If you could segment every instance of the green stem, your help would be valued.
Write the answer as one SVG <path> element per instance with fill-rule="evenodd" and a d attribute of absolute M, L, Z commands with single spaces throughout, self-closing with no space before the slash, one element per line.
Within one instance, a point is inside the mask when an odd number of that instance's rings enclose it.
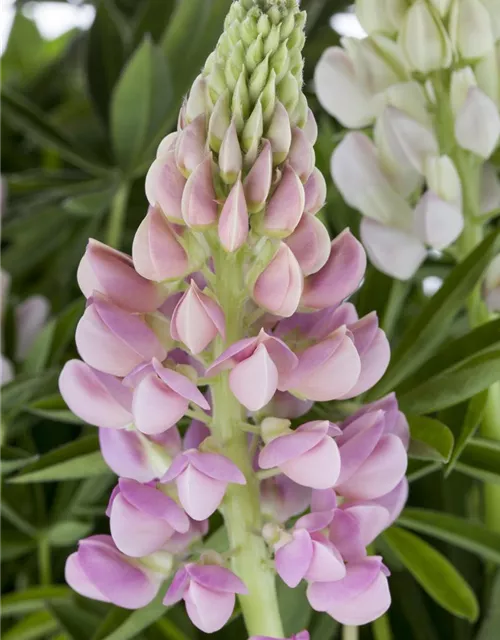
<path fill-rule="evenodd" d="M 211 386 L 214 412 L 212 432 L 225 454 L 235 462 L 245 475 L 248 484 L 243 486 L 232 484 L 228 486 L 222 507 L 230 548 L 235 550 L 231 558 L 232 569 L 245 583 L 249 594 L 239 598 L 248 634 L 284 637 L 277 597 L 274 572 L 270 566 L 267 547 L 260 533 L 262 525 L 259 497 L 259 482 L 253 470 L 247 435 L 240 425 L 245 421 L 246 413 L 230 390 L 228 372 L 223 372 Z M 226 340 L 219 342 L 217 349 L 218 353 L 244 336 L 242 307 L 243 271 L 237 257 L 228 256 L 221 251 L 216 257 L 217 296 L 226 316 Z"/>
<path fill-rule="evenodd" d="M 106 240 L 108 245 L 114 248 L 120 248 L 122 239 L 126 216 L 126 211 L 130 190 L 130 184 L 127 182 L 123 182 L 118 188 L 114 196 L 109 217 Z"/>
<path fill-rule="evenodd" d="M 343 626 L 342 629 L 342 640 L 358 640 L 359 634 L 359 628 L 356 626 Z"/>

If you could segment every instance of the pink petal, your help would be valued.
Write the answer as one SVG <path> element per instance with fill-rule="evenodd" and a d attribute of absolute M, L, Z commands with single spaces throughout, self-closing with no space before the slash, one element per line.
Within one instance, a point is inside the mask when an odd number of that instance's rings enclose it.
<path fill-rule="evenodd" d="M 299 518 L 295 524 L 295 529 L 305 529 L 311 533 L 319 532 L 329 526 L 334 516 L 334 511 L 322 511 L 320 512 L 313 512 Z"/>
<path fill-rule="evenodd" d="M 291 518 L 304 512 L 309 506 L 311 502 L 311 490 L 295 483 L 283 474 L 275 477 L 267 479 L 260 483 L 261 501 L 261 509 L 263 513 L 278 522 L 285 522 Z"/>
<path fill-rule="evenodd" d="M 307 181 L 313 170 L 315 165 L 315 155 L 313 147 L 307 136 L 306 132 L 298 127 L 292 128 L 292 140 L 288 158 L 290 165 L 296 172 L 303 183 Z"/>
<path fill-rule="evenodd" d="M 325 204 L 327 193 L 327 187 L 325 179 L 319 168 L 315 168 L 304 186 L 305 196 L 305 202 L 304 213 L 312 215 L 316 215 Z"/>
<path fill-rule="evenodd" d="M 187 457 L 183 453 L 179 453 L 175 458 L 164 475 L 161 479 L 161 483 L 165 484 L 171 482 L 175 479 L 189 466 L 189 462 Z"/>
<path fill-rule="evenodd" d="M 197 449 L 202 442 L 210 435 L 210 431 L 205 423 L 197 420 L 193 420 L 188 428 L 185 433 L 183 441 L 184 449 Z"/>
<path fill-rule="evenodd" d="M 134 431 L 103 429 L 99 429 L 99 439 L 101 452 L 106 462 L 113 472 L 120 476 L 133 479 L 142 482 L 148 482 L 161 475 L 148 458 L 145 448 L 141 440 Z"/>
<path fill-rule="evenodd" d="M 300 220 L 304 211 L 305 199 L 304 189 L 300 178 L 295 171 L 290 165 L 286 165 L 279 183 L 266 206 L 263 223 L 263 234 L 279 237 L 286 236 L 293 232 Z"/>
<path fill-rule="evenodd" d="M 223 567 L 216 565 L 199 565 L 194 563 L 190 563 L 185 567 L 190 578 L 203 587 L 212 591 L 218 591 L 228 593 L 248 594 L 248 590 L 242 581 L 231 571 Z"/>
<path fill-rule="evenodd" d="M 285 463 L 280 466 L 283 473 L 299 484 L 317 489 L 326 489 L 334 486 L 338 478 L 340 471 L 340 456 L 338 448 L 333 439 L 329 437 L 325 437 L 320 443 L 310 450 L 296 459 Z"/>
<path fill-rule="evenodd" d="M 366 556 L 366 547 L 361 538 L 361 527 L 359 521 L 354 515 L 340 509 L 336 509 L 333 514 L 333 518 L 329 530 L 329 538 L 341 554 L 345 561 L 350 562 L 359 560 Z"/>
<path fill-rule="evenodd" d="M 183 599 L 190 582 L 188 574 L 184 567 L 183 567 L 177 571 L 169 587 L 163 600 L 163 604 L 166 606 L 171 606 Z"/>
<path fill-rule="evenodd" d="M 76 552 L 67 557 L 65 568 L 65 582 L 75 591 L 85 597 L 106 602 L 111 602 L 111 600 L 109 599 L 100 592 L 89 579 L 82 569 L 78 552 Z"/>
<path fill-rule="evenodd" d="M 212 376 L 231 368 L 250 357 L 254 352 L 259 342 L 258 336 L 253 338 L 245 338 L 233 344 L 217 358 L 207 370 L 206 374 Z"/>
<path fill-rule="evenodd" d="M 242 404 L 250 411 L 257 411 L 263 408 L 271 399 L 277 389 L 278 381 L 278 371 L 273 361 L 270 357 L 265 346 L 261 344 L 258 346 L 253 355 L 237 365 L 231 372 L 229 376 L 229 382 L 231 390 L 238 400 Z"/>
<path fill-rule="evenodd" d="M 346 428 L 343 434 L 338 440 L 338 444 L 340 448 L 341 464 L 341 471 L 338 482 L 340 484 L 348 480 L 361 466 L 368 458 L 374 450 L 384 432 L 384 415 L 380 410 L 360 417 Z"/>
<path fill-rule="evenodd" d="M 154 374 L 149 374 L 140 383 L 134 392 L 133 407 L 133 412 L 135 424 L 138 430 L 148 435 L 159 434 L 171 428 L 184 416 L 189 404 L 188 400 L 184 398 L 168 387 Z"/>
<path fill-rule="evenodd" d="M 120 491 L 127 502 L 143 513 L 155 518 L 167 521 L 173 529 L 182 533 L 188 532 L 189 527 L 189 519 L 183 511 L 172 498 L 166 495 L 160 490 L 153 487 L 138 483 L 133 480 L 121 478 L 119 482 Z"/>
<path fill-rule="evenodd" d="M 341 556 L 335 547 L 328 542 L 328 540 L 319 534 L 315 534 L 312 541 L 313 547 L 313 555 L 312 560 L 305 577 L 308 582 L 329 582 L 343 579 L 346 574 L 346 568 Z"/>
<path fill-rule="evenodd" d="M 317 218 L 308 214 L 304 214 L 298 225 L 292 234 L 286 239 L 286 243 L 292 251 L 296 258 L 304 275 L 308 276 L 318 272 L 327 262 L 330 255 L 331 246 L 328 232 L 324 224 Z"/>
<path fill-rule="evenodd" d="M 188 515 L 195 520 L 200 521 L 204 520 L 210 517 L 220 505 L 226 491 L 227 483 L 209 477 L 199 471 L 191 465 L 188 465 L 186 469 L 177 477 L 176 482 L 180 502 Z"/>
<path fill-rule="evenodd" d="M 185 456 L 194 467 L 199 471 L 209 477 L 227 483 L 235 483 L 243 485 L 246 484 L 245 477 L 238 467 L 228 458 L 220 454 L 200 452 L 196 450 L 190 450 L 185 452 Z"/>
<path fill-rule="evenodd" d="M 227 593 L 215 592 L 207 589 L 192 581 L 184 597 L 186 606 L 186 610 L 191 620 L 196 627 L 206 633 L 213 633 L 221 629 L 230 618 L 234 608 L 235 602 L 235 595 L 232 593 Z"/>
<path fill-rule="evenodd" d="M 360 527 L 360 534 L 361 540 L 364 546 L 368 546 L 377 538 L 379 534 L 389 526 L 389 514 L 388 510 L 381 506 L 374 504 L 365 503 L 351 506 L 346 505 L 342 507 L 345 512 L 355 517 Z"/>
<path fill-rule="evenodd" d="M 291 588 L 295 588 L 304 577 L 311 562 L 313 554 L 313 545 L 309 534 L 304 530 L 300 530 L 293 533 L 293 540 L 279 548 L 275 554 L 276 571 L 285 583 Z"/>
<path fill-rule="evenodd" d="M 78 360 L 71 360 L 64 365 L 59 380 L 59 388 L 62 396 L 71 411 L 90 424 L 113 429 L 120 429 L 132 422 L 131 407 L 131 392 L 112 376 L 101 372 Z"/>
<path fill-rule="evenodd" d="M 174 151 L 172 151 L 164 156 L 156 159 L 151 166 L 146 177 L 145 185 L 147 198 L 152 208 L 158 204 L 164 215 L 170 220 L 177 223 L 182 222 L 181 202 L 186 180 L 179 171 L 176 164 Z"/>
<path fill-rule="evenodd" d="M 194 383 L 185 376 L 163 366 L 155 359 L 153 362 L 153 366 L 157 374 L 166 385 L 181 397 L 194 403 L 206 410 L 210 410 L 210 405 Z"/>
<path fill-rule="evenodd" d="M 211 154 L 208 154 L 205 160 L 198 165 L 190 176 L 183 191 L 182 202 L 182 212 L 183 218 L 187 225 L 195 229 L 205 229 L 213 225 L 217 222 L 218 210 L 215 193 L 213 185 L 212 170 L 212 159 Z"/>
<path fill-rule="evenodd" d="M 317 445 L 324 439 L 326 430 L 318 429 L 309 432 L 305 431 L 299 432 L 298 430 L 286 435 L 280 436 L 274 439 L 263 448 L 259 455 L 259 466 L 263 469 L 270 469 L 281 465 L 290 460 L 294 460 L 308 451 Z M 328 425 L 330 423 L 324 422 Z"/>
<path fill-rule="evenodd" d="M 249 231 L 248 211 L 242 184 L 239 178 L 233 187 L 223 207 L 219 218 L 218 231 L 220 241 L 225 250 L 229 252 L 234 252 L 243 246 L 246 242 Z"/>

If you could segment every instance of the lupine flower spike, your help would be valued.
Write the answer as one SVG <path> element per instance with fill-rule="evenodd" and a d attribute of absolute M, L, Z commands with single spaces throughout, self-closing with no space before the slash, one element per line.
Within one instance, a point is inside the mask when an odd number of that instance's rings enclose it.
<path fill-rule="evenodd" d="M 75 334 L 80 359 L 68 362 L 60 377 L 60 391 L 68 405 L 81 419 L 98 428 L 103 457 L 119 478 L 108 505 L 111 536 L 94 536 L 82 541 L 66 565 L 66 580 L 81 595 L 135 609 L 152 601 L 165 581 L 171 581 L 163 601 L 167 607 L 183 600 L 192 623 L 207 634 L 223 627 L 230 619 L 238 596 L 248 633 L 255 640 L 284 637 L 275 587 L 276 573 L 292 588 L 305 580 L 310 605 L 348 624 L 363 624 L 381 615 L 389 606 L 388 571 L 379 556 L 368 556 L 367 545 L 398 516 L 405 502 L 408 426 L 392 395 L 338 423 L 318 418 L 314 402 L 351 399 L 368 390 L 382 377 L 389 362 L 389 345 L 374 313 L 360 319 L 348 299 L 362 283 L 366 266 L 365 249 L 348 229 L 332 241 L 318 214 L 326 199 L 326 182 L 315 165 L 316 123 L 302 89 L 305 12 L 300 11 L 297 0 L 236 0 L 231 6 L 222 35 L 185 100 L 176 131 L 163 139 L 146 179 L 147 211 L 134 239 L 131 257 L 91 239 L 77 277 L 88 304 Z M 221 513 L 231 546 L 221 556 L 201 544 L 208 531 L 208 519 L 217 509 Z M 428 201 L 421 222 L 429 238 L 434 237 L 428 223 Z M 365 174 L 381 170 L 367 153 Z M 301 631 L 292 640 L 309 640 L 308 631 Z M 405 149 L 399 130 L 390 134 Z M 376 193 L 355 196 L 377 201 Z M 310 411 L 310 418 L 292 424 Z"/>

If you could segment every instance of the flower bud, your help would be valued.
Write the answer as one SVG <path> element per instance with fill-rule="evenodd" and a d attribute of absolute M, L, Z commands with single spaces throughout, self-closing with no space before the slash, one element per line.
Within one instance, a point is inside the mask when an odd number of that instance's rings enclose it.
<path fill-rule="evenodd" d="M 496 47 L 490 54 L 482 58 L 475 66 L 475 75 L 479 88 L 498 105 L 497 106 L 500 110 L 500 42 L 497 42 Z"/>
<path fill-rule="evenodd" d="M 179 135 L 176 146 L 175 154 L 177 165 L 182 174 L 187 178 L 193 171 L 203 160 L 207 156 L 206 141 L 206 119 L 205 114 L 201 114 L 187 126 L 183 130 Z"/>
<path fill-rule="evenodd" d="M 265 57 L 257 66 L 250 77 L 249 82 L 249 93 L 251 101 L 255 103 L 266 85 L 269 73 L 269 57 L 267 54 Z"/>
<path fill-rule="evenodd" d="M 192 85 L 189 94 L 186 104 L 186 118 L 189 123 L 195 120 L 198 116 L 205 114 L 206 108 L 206 90 L 207 92 L 206 82 L 201 73 L 195 80 Z"/>
<path fill-rule="evenodd" d="M 244 181 L 244 190 L 249 213 L 255 213 L 262 210 L 267 199 L 271 186 L 273 171 L 273 158 L 271 144 L 268 140 L 263 140 L 262 148 L 256 160 Z"/>
<path fill-rule="evenodd" d="M 224 337 L 225 333 L 225 325 L 224 314 L 221 308 L 212 298 L 201 292 L 195 281 L 191 280 L 189 288 L 185 293 L 177 305 L 172 316 L 171 333 L 173 339 L 184 343 L 193 355 L 200 353 L 207 347 L 218 334 Z"/>
<path fill-rule="evenodd" d="M 463 230 L 464 221 L 460 206 L 456 204 L 442 199 L 432 191 L 427 191 L 421 198 L 415 209 L 415 216 L 414 227 L 416 235 L 426 244 L 437 250 L 441 250 L 447 247 L 455 241 Z"/>
<path fill-rule="evenodd" d="M 408 10 L 399 36 L 399 42 L 408 66 L 411 71 L 416 71 L 426 74 L 449 67 L 452 61 L 452 46 L 448 35 L 440 18 L 432 12 L 425 0 L 416 0 Z"/>
<path fill-rule="evenodd" d="M 99 371 L 121 377 L 125 376 L 135 367 L 156 357 L 162 360 L 166 357 L 166 351 L 152 331 L 140 317 L 128 313 L 101 297 L 94 297 L 79 322 L 76 331 L 76 341 L 78 352 L 87 364 Z"/>
<path fill-rule="evenodd" d="M 452 203 L 460 204 L 462 199 L 461 181 L 456 168 L 451 159 L 447 155 L 441 156 L 429 156 L 425 162 L 425 175 L 428 188 L 436 194 L 440 198 Z"/>
<path fill-rule="evenodd" d="M 494 39 L 491 22 L 491 18 L 488 10 L 481 0 L 462 0 L 459 2 L 454 2 L 451 8 L 449 23 L 449 31 L 452 43 L 461 57 L 467 60 L 475 60 L 489 54 L 494 49 Z"/>
<path fill-rule="evenodd" d="M 213 183 L 212 172 L 212 158 L 210 153 L 201 164 L 199 164 L 190 176 L 186 184 L 182 198 L 182 210 L 183 218 L 188 226 L 197 230 L 202 230 L 212 226 L 217 222 L 218 210 Z"/>
<path fill-rule="evenodd" d="M 289 71 L 288 71 L 278 85 L 277 90 L 277 95 L 279 100 L 290 115 L 292 113 L 299 101 L 300 91 L 299 83 L 293 74 Z"/>
<path fill-rule="evenodd" d="M 254 149 L 257 154 L 259 144 L 260 144 L 263 132 L 263 118 L 262 105 L 259 99 L 256 104 L 251 114 L 244 127 L 241 139 L 243 151 L 248 152 Z"/>
<path fill-rule="evenodd" d="M 130 257 L 91 238 L 78 268 L 77 279 L 81 290 L 87 298 L 92 297 L 94 290 L 106 296 L 111 300 L 126 310 L 134 312 L 151 312 L 156 310 L 163 300 L 163 296 L 156 285 L 138 274 Z"/>
<path fill-rule="evenodd" d="M 314 168 L 315 164 L 315 155 L 313 147 L 309 141 L 304 131 L 298 127 L 294 127 L 292 131 L 292 140 L 288 160 L 289 164 L 296 172 L 303 183 L 306 183 Z"/>
<path fill-rule="evenodd" d="M 231 190 L 231 191 L 224 205 L 219 219 L 218 230 L 220 242 L 226 251 L 231 252 L 236 251 L 246 243 L 249 229 L 248 211 L 245 199 L 245 195 L 242 184 L 239 178 Z"/>
<path fill-rule="evenodd" d="M 253 73 L 258 66 L 264 58 L 264 41 L 263 37 L 260 33 L 249 45 L 246 52 L 245 57 L 245 62 L 246 68 L 249 73 Z"/>
<path fill-rule="evenodd" d="M 482 0 L 483 5 L 485 6 L 489 13 L 491 22 L 491 26 L 494 38 L 497 43 L 500 39 L 500 4 L 499 0 Z"/>
<path fill-rule="evenodd" d="M 387 33 L 389 36 L 395 34 L 399 29 L 407 8 L 406 0 L 383 0 L 375 4 L 372 0 L 356 0 L 355 6 L 356 14 L 361 25 L 369 35 L 376 32 Z"/>
<path fill-rule="evenodd" d="M 276 105 L 274 114 L 266 134 L 266 138 L 270 141 L 273 152 L 273 162 L 275 166 L 281 164 L 286 158 L 290 150 L 292 135 L 289 116 L 286 108 L 279 100 Z"/>
<path fill-rule="evenodd" d="M 277 316 L 288 317 L 294 314 L 298 307 L 303 291 L 303 278 L 299 264 L 292 251 L 282 242 L 275 256 L 257 279 L 253 288 L 252 297 L 257 304 Z"/>
<path fill-rule="evenodd" d="M 328 260 L 330 253 L 330 238 L 327 230 L 325 226 L 320 220 L 309 214 L 304 214 L 301 220 L 295 230 L 285 241 L 290 248 L 297 259 L 297 260 L 305 277 L 317 272 L 325 265 Z"/>
<path fill-rule="evenodd" d="M 175 158 L 175 153 L 172 151 L 166 155 L 156 159 L 152 164 L 147 174 L 145 183 L 146 195 L 151 207 L 159 206 L 166 218 L 175 223 L 179 224 L 183 224 L 181 206 L 182 196 L 186 182 L 185 178 L 180 172 L 177 166 Z"/>
<path fill-rule="evenodd" d="M 500 135 L 500 114 L 495 104 L 486 94 L 476 87 L 472 87 L 467 94 L 467 98 L 456 116 L 455 125 L 455 134 L 458 144 L 463 148 L 485 159 L 489 158 L 497 145 Z"/>
<path fill-rule="evenodd" d="M 486 297 L 485 300 L 489 310 L 494 313 L 500 313 L 500 255 L 497 255 L 490 264 L 486 272 L 484 283 L 484 288 Z"/>
<path fill-rule="evenodd" d="M 324 176 L 318 168 L 314 168 L 309 178 L 304 186 L 305 200 L 304 212 L 315 216 L 325 204 L 327 193 L 327 186 Z"/>
<path fill-rule="evenodd" d="M 156 282 L 181 279 L 189 272 L 189 260 L 186 252 L 178 240 L 174 231 L 157 207 L 152 207 L 138 229 L 135 235 L 132 248 L 132 255 L 135 269 L 143 277 Z"/>
<path fill-rule="evenodd" d="M 222 180 L 227 184 L 231 185 L 236 181 L 242 168 L 242 155 L 237 133 L 235 122 L 233 120 L 224 137 L 219 153 L 218 163 Z"/>
<path fill-rule="evenodd" d="M 231 121 L 231 117 L 229 104 L 229 95 L 227 91 L 224 91 L 217 100 L 209 120 L 208 135 L 208 140 L 210 147 L 214 152 L 218 153 L 227 130 L 229 128 Z"/>
<path fill-rule="evenodd" d="M 469 89 L 477 85 L 476 79 L 473 71 L 471 67 L 466 67 L 452 72 L 450 87 L 450 99 L 453 112 L 456 115 L 466 100 Z"/>
<path fill-rule="evenodd" d="M 258 232 L 268 236 L 282 238 L 291 234 L 297 226 L 303 214 L 305 202 L 304 188 L 297 174 L 291 166 L 287 165 L 284 170 L 280 181 L 269 201 L 261 220 L 257 227 Z"/>
<path fill-rule="evenodd" d="M 258 99 L 260 100 L 263 108 L 263 119 L 265 125 L 268 125 L 274 113 L 276 102 L 276 75 L 273 69 L 271 71 L 268 80 L 263 90 Z"/>

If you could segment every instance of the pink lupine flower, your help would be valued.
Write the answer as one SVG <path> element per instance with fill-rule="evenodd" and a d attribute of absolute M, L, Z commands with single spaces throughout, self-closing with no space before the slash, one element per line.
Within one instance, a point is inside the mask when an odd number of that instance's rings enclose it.
<path fill-rule="evenodd" d="M 356 290 L 360 284 L 366 269 L 366 255 L 362 246 L 350 232 L 346 230 L 336 237 L 331 244 L 330 255 L 325 265 L 316 273 L 305 279 L 304 291 L 301 303 L 305 307 L 313 309 L 321 309 L 339 304 Z"/>
<path fill-rule="evenodd" d="M 106 373 L 122 377 L 126 375 L 136 366 L 155 357 L 162 361 L 166 356 L 166 351 L 153 332 L 140 317 L 128 313 L 97 294 L 92 298 L 83 316 L 78 324 L 75 337 L 78 351 L 84 361 L 92 367 Z"/>
<path fill-rule="evenodd" d="M 209 520 L 197 521 L 188 517 L 189 523 L 189 527 L 188 531 L 184 533 L 176 532 L 167 540 L 163 547 L 165 551 L 174 555 L 180 555 L 186 552 L 190 546 L 202 540 L 209 532 Z"/>
<path fill-rule="evenodd" d="M 314 216 L 305 213 L 294 231 L 285 241 L 288 246 L 292 251 L 298 262 L 304 276 L 309 276 L 317 272 L 324 267 L 329 258 L 331 246 L 328 231 L 322 222 Z"/>
<path fill-rule="evenodd" d="M 249 212 L 254 213 L 258 212 L 262 210 L 267 199 L 271 187 L 273 172 L 273 164 L 271 144 L 268 140 L 264 140 L 261 151 L 244 181 L 244 190 Z"/>
<path fill-rule="evenodd" d="M 300 515 L 309 507 L 311 500 L 311 488 L 303 486 L 294 482 L 283 473 L 277 476 L 263 480 L 260 484 L 260 500 L 262 513 L 277 522 L 284 523 L 288 521 L 291 517 Z"/>
<path fill-rule="evenodd" d="M 225 324 L 224 315 L 218 303 L 200 290 L 195 281 L 191 279 L 190 286 L 178 303 L 172 315 L 171 334 L 173 339 L 182 342 L 187 346 L 191 353 L 195 355 L 202 352 L 218 334 L 224 337 L 225 333 Z"/>
<path fill-rule="evenodd" d="M 285 418 L 292 419 L 301 417 L 309 412 L 314 403 L 312 400 L 304 400 L 286 392 L 277 391 L 268 405 L 266 406 L 265 411 L 266 415 L 271 415 L 277 418 Z"/>
<path fill-rule="evenodd" d="M 361 360 L 350 333 L 345 325 L 335 331 L 326 339 L 313 345 L 299 354 L 299 363 L 296 369 L 292 370 L 280 388 L 298 393 L 302 397 L 317 401 L 327 401 L 337 399 L 347 395 L 358 381 L 361 373 Z"/>
<path fill-rule="evenodd" d="M 206 154 L 206 118 L 205 114 L 200 114 L 180 132 L 176 140 L 175 155 L 177 165 L 181 173 L 187 178 L 205 158 Z"/>
<path fill-rule="evenodd" d="M 290 149 L 292 139 L 292 135 L 289 115 L 284 105 L 279 100 L 276 101 L 275 110 L 266 135 L 270 142 L 272 148 L 274 165 L 280 165 L 286 158 Z"/>
<path fill-rule="evenodd" d="M 355 506 L 359 504 L 366 505 L 370 505 L 382 507 L 389 513 L 389 519 L 384 528 L 395 522 L 401 513 L 408 499 L 409 487 L 407 477 L 403 477 L 396 487 L 390 491 L 390 492 L 372 500 L 361 502 L 347 503 L 345 504 Z"/>
<path fill-rule="evenodd" d="M 313 147 L 309 140 L 306 132 L 297 126 L 292 129 L 292 138 L 288 161 L 299 177 L 304 185 L 308 180 L 315 166 L 315 155 Z"/>
<path fill-rule="evenodd" d="M 69 556 L 66 562 L 65 578 L 70 587 L 85 597 L 112 603 L 120 607 L 128 609 L 137 609 L 145 606 L 154 599 L 164 579 L 164 575 L 149 569 L 138 560 L 128 558 L 117 549 L 111 537 L 106 535 L 96 535 L 80 541 L 78 551 Z"/>
<path fill-rule="evenodd" d="M 248 238 L 249 226 L 248 211 L 242 184 L 240 179 L 238 178 L 231 190 L 227 199 L 222 209 L 219 220 L 218 228 L 219 240 L 226 251 L 233 252 L 242 247 Z"/>
<path fill-rule="evenodd" d="M 151 364 L 143 365 L 133 372 L 125 382 L 135 386 L 132 407 L 135 425 L 142 433 L 153 435 L 161 433 L 173 427 L 176 423 L 186 412 L 191 401 L 207 411 L 210 406 L 195 384 L 185 376 L 177 372 L 162 366 L 158 360 L 153 359 Z"/>
<path fill-rule="evenodd" d="M 186 180 L 179 170 L 176 163 L 174 151 L 170 149 L 156 159 L 151 166 L 146 177 L 145 188 L 148 201 L 152 208 L 160 207 L 163 214 L 169 221 L 181 225 L 183 221 L 181 205 L 183 192 L 186 184 Z"/>
<path fill-rule="evenodd" d="M 129 256 L 106 245 L 94 239 L 90 239 L 87 246 L 86 251 L 79 265 L 77 275 L 78 284 L 84 295 L 89 299 L 96 291 L 127 311 L 136 312 L 151 312 L 156 310 L 165 299 L 156 284 L 138 274 L 134 267 L 133 261 Z"/>
<path fill-rule="evenodd" d="M 195 449 L 190 449 L 176 457 L 171 466 L 163 477 L 161 481 L 167 483 L 175 480 L 180 502 L 188 515 L 195 520 L 200 521 L 210 517 L 222 502 L 228 483 L 247 484 L 244 475 L 232 461 L 220 454 L 201 452 Z"/>
<path fill-rule="evenodd" d="M 392 393 L 372 403 L 364 405 L 342 423 L 341 428 L 344 429 L 361 416 L 378 411 L 384 411 L 385 428 L 386 432 L 398 436 L 402 442 L 405 449 L 408 450 L 410 439 L 410 432 L 408 422 L 404 414 L 400 411 L 395 393 Z"/>
<path fill-rule="evenodd" d="M 182 278 L 189 272 L 189 261 L 187 253 L 180 243 L 173 228 L 157 207 L 151 207 L 135 234 L 132 250 L 132 254 L 135 268 L 144 278 L 157 282 Z"/>
<path fill-rule="evenodd" d="M 319 212 L 325 203 L 327 194 L 327 187 L 325 179 L 323 175 L 319 169 L 315 168 L 304 186 L 305 200 L 304 213 L 314 215 Z"/>
<path fill-rule="evenodd" d="M 267 441 L 266 427 L 273 428 L 274 419 L 266 419 L 262 425 L 264 439 L 268 442 L 259 454 L 259 466 L 264 469 L 277 467 L 292 480 L 301 485 L 317 489 L 326 489 L 335 485 L 340 473 L 340 455 L 337 445 L 331 436 L 341 434 L 340 430 L 327 421 L 316 421 L 303 424 L 293 432 L 289 429 L 284 430 L 284 435 L 279 434 Z"/>
<path fill-rule="evenodd" d="M 185 450 L 190 449 L 197 449 L 206 438 L 210 435 L 210 431 L 207 425 L 197 420 L 192 420 L 184 435 L 183 442 L 183 447 Z"/>
<path fill-rule="evenodd" d="M 212 633 L 221 629 L 229 619 L 233 611 L 235 603 L 235 593 L 246 595 L 248 591 L 242 581 L 229 570 L 217 565 L 198 565 L 190 562 L 177 572 L 162 603 L 168 606 L 184 599 L 187 613 L 194 625 L 205 633 Z"/>
<path fill-rule="evenodd" d="M 222 179 L 228 184 L 233 184 L 237 180 L 242 168 L 243 160 L 234 118 L 224 136 L 219 153 L 219 165 Z"/>
<path fill-rule="evenodd" d="M 397 486 L 405 475 L 407 464 L 407 456 L 403 440 L 397 435 L 390 432 L 391 424 L 386 424 L 384 410 L 375 410 L 350 419 L 347 426 L 342 425 L 342 435 L 337 438 L 341 460 L 341 471 L 336 487 L 339 493 L 350 499 L 361 500 L 371 500 L 382 496 L 388 493 Z"/>
<path fill-rule="evenodd" d="M 230 387 L 233 393 L 246 408 L 251 411 L 257 411 L 261 409 L 271 400 L 281 381 L 292 370 L 297 366 L 297 358 L 285 343 L 262 330 L 257 337 L 240 340 L 224 352 L 207 370 L 207 375 L 214 375 L 224 370 L 231 369 L 229 380 Z"/>
<path fill-rule="evenodd" d="M 89 424 L 110 429 L 122 429 L 133 422 L 132 411 L 132 392 L 124 386 L 120 380 L 109 374 L 104 373 L 77 359 L 66 362 L 59 377 L 59 389 L 64 400 L 73 413 Z"/>
<path fill-rule="evenodd" d="M 294 314 L 299 305 L 303 291 L 304 281 L 299 263 L 290 248 L 282 241 L 275 256 L 259 276 L 256 281 L 252 293 L 252 297 L 257 304 L 277 316 L 288 317 Z"/>
<path fill-rule="evenodd" d="M 99 429 L 99 439 L 101 452 L 105 461 L 114 473 L 123 478 L 129 478 L 145 484 L 152 480 L 161 478 L 165 473 L 170 465 L 172 460 L 181 450 L 181 439 L 178 430 L 174 427 L 163 433 L 148 437 L 139 432 L 125 429 Z"/>
<path fill-rule="evenodd" d="M 391 600 L 387 580 L 389 572 L 378 555 L 355 562 L 351 562 L 346 565 L 347 572 L 345 578 L 334 582 L 316 582 L 309 585 L 307 592 L 307 597 L 314 610 L 326 612 L 341 624 L 359 626 L 373 621 L 385 613 L 390 606 Z"/>
<path fill-rule="evenodd" d="M 218 215 L 218 210 L 215 193 L 212 180 L 212 159 L 210 155 L 207 155 L 205 160 L 198 165 L 190 176 L 185 187 L 182 198 L 182 213 L 184 221 L 188 226 L 197 230 L 207 229 L 216 223 Z"/>
<path fill-rule="evenodd" d="M 311 514 L 304 516 L 298 520 L 290 534 L 283 534 L 275 546 L 275 561 L 277 573 L 289 587 L 294 588 L 304 579 L 309 582 L 330 582 L 341 580 L 346 574 L 346 568 L 343 560 L 339 552 L 336 548 L 321 531 L 327 527 L 332 518 L 332 514 L 325 512 Z"/>
<path fill-rule="evenodd" d="M 174 532 L 187 533 L 190 526 L 188 517 L 175 501 L 153 485 L 142 484 L 131 479 L 120 479 L 111 496 L 107 512 L 110 519 L 110 526 L 111 534 L 116 545 L 121 552 L 133 557 L 142 557 L 160 550 Z"/>
<path fill-rule="evenodd" d="M 297 226 L 303 214 L 305 203 L 305 198 L 304 189 L 299 177 L 291 166 L 286 166 L 276 189 L 268 202 L 263 218 L 261 229 L 262 233 L 274 237 L 282 238 L 291 234 Z"/>

